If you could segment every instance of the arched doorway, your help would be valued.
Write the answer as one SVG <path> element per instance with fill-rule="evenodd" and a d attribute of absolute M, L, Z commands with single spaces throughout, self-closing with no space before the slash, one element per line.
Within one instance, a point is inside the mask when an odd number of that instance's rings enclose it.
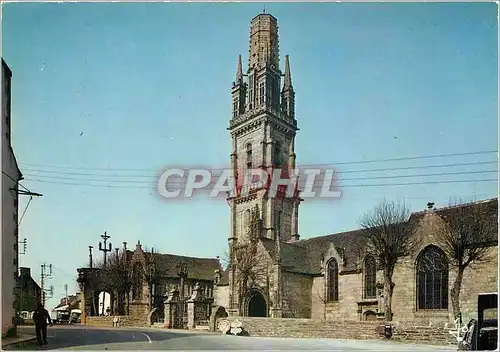
<path fill-rule="evenodd" d="M 367 313 L 366 311 L 364 315 L 365 317 L 365 321 L 373 321 L 377 320 L 377 316 L 375 312 L 371 311 L 367 311 Z"/>
<path fill-rule="evenodd" d="M 265 299 L 261 293 L 257 291 L 254 291 L 251 295 L 248 302 L 248 316 L 251 317 L 267 317 L 267 304 Z"/>

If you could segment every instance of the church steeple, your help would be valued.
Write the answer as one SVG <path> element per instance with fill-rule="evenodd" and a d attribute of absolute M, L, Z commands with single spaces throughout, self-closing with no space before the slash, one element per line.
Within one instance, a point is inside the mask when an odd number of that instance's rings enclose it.
<path fill-rule="evenodd" d="M 295 99 L 295 94 L 292 83 L 290 66 L 289 59 L 289 55 L 286 55 L 285 69 L 284 80 L 284 85 L 281 94 L 281 101 L 282 113 L 292 120 L 295 119 L 295 102 L 294 97 Z"/>
<path fill-rule="evenodd" d="M 233 84 L 232 94 L 233 104 L 233 119 L 236 118 L 245 112 L 246 102 L 246 98 L 247 86 L 244 82 L 242 68 L 241 55 L 239 55 L 238 58 L 236 74 L 236 80 Z"/>
<path fill-rule="evenodd" d="M 248 84 L 249 88 L 248 93 L 248 110 L 259 110 L 264 109 L 271 112 L 279 113 L 280 109 L 280 87 L 281 73 L 279 69 L 279 46 L 278 27 L 276 18 L 269 14 L 260 14 L 252 20 L 250 32 L 249 49 Z"/>

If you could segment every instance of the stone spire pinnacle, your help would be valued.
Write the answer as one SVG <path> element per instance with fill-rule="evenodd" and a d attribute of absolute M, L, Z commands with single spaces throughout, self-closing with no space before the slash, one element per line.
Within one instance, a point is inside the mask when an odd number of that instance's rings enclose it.
<path fill-rule="evenodd" d="M 293 170 L 295 167 L 296 153 L 295 155 L 294 147 L 295 137 L 292 137 L 289 148 L 289 168 Z"/>
<path fill-rule="evenodd" d="M 289 59 L 289 55 L 286 55 L 285 66 L 284 80 L 284 84 L 283 91 L 289 90 L 293 91 L 290 68 Z"/>
<path fill-rule="evenodd" d="M 236 78 L 236 84 L 238 84 L 243 82 L 243 77 L 242 64 L 241 53 L 238 57 L 237 67 Z"/>

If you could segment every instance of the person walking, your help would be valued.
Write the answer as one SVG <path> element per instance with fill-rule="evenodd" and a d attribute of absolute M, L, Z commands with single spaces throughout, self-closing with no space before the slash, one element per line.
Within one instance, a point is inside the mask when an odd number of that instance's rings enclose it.
<path fill-rule="evenodd" d="M 43 305 L 40 301 L 37 308 L 33 314 L 33 318 L 35 325 L 37 340 L 40 345 L 47 344 L 47 324 L 50 324 L 52 327 L 52 321 L 48 312 L 43 306 Z"/>

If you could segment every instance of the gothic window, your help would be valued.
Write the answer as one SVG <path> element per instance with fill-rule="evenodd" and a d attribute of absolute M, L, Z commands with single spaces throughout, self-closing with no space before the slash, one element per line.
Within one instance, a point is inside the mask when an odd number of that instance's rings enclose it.
<path fill-rule="evenodd" d="M 249 143 L 246 145 L 247 161 L 246 159 L 247 164 L 247 168 L 252 168 L 252 147 L 251 143 Z"/>
<path fill-rule="evenodd" d="M 332 258 L 327 265 L 327 302 L 334 302 L 338 301 L 338 264 L 336 259 Z"/>
<path fill-rule="evenodd" d="M 368 299 L 376 297 L 376 262 L 373 256 L 369 255 L 365 258 L 364 267 L 364 298 Z"/>
<path fill-rule="evenodd" d="M 422 250 L 417 261 L 417 289 L 418 309 L 448 309 L 448 264 L 445 253 L 438 246 L 430 245 Z"/>
<path fill-rule="evenodd" d="M 133 291 L 132 293 L 133 299 L 141 299 L 142 297 L 142 287 L 143 281 L 142 272 L 142 268 L 140 263 L 135 263 L 133 269 Z"/>
<path fill-rule="evenodd" d="M 254 82 L 253 75 L 252 73 L 249 77 L 249 109 L 252 109 L 253 105 L 254 97 Z"/>
<path fill-rule="evenodd" d="M 238 113 L 238 101 L 235 99 L 233 102 L 233 118 L 237 117 Z"/>
<path fill-rule="evenodd" d="M 260 105 L 266 104 L 265 103 L 265 82 L 261 82 L 259 85 L 260 101 L 259 99 Z"/>
<path fill-rule="evenodd" d="M 281 142 L 277 141 L 276 141 L 274 145 L 273 160 L 273 164 L 278 167 L 281 166 Z"/>
<path fill-rule="evenodd" d="M 283 112 L 287 112 L 288 110 L 288 99 L 287 97 L 283 97 L 282 100 L 282 110 Z"/>
<path fill-rule="evenodd" d="M 245 233 L 248 233 L 250 231 L 251 225 L 251 213 L 249 209 L 248 208 L 245 212 L 245 224 L 244 229 Z"/>

